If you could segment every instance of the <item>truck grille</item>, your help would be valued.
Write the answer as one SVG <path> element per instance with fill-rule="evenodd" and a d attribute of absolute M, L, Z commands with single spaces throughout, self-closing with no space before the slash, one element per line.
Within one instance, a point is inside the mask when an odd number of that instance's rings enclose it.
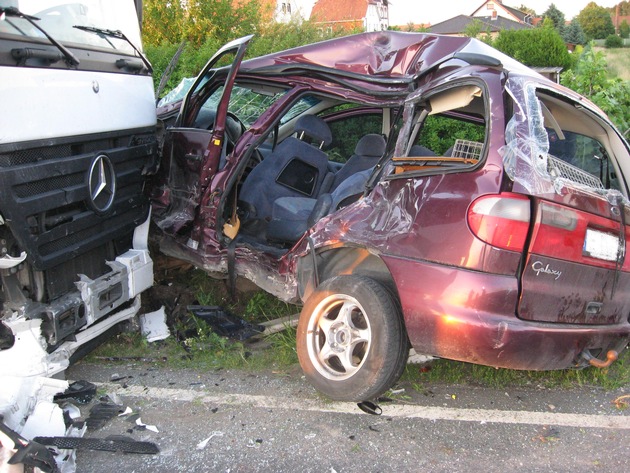
<path fill-rule="evenodd" d="M 54 143 L 48 141 L 0 145 L 0 212 L 20 245 L 28 254 L 29 261 L 36 270 L 48 270 L 79 256 L 104 247 L 110 242 L 128 237 L 136 226 L 146 219 L 149 206 L 147 198 L 143 195 L 144 177 L 141 170 L 155 157 L 156 141 L 153 129 L 146 129 L 61 139 Z M 88 189 L 88 175 L 96 157 L 104 154 L 113 165 L 116 184 L 114 203 L 108 211 L 100 215 L 90 204 L 90 193 Z M 72 280 L 76 280 L 76 275 L 71 275 Z"/>

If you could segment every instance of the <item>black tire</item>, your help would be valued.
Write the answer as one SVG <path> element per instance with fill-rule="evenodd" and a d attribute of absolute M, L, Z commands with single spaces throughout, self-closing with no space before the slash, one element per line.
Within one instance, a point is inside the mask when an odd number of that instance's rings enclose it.
<path fill-rule="evenodd" d="M 400 377 L 405 367 L 408 354 L 408 342 L 399 305 L 386 288 L 371 278 L 359 276 L 340 276 L 324 281 L 311 295 L 302 309 L 297 330 L 297 353 L 302 368 L 307 378 L 318 391 L 335 400 L 358 402 L 373 399 L 387 391 Z"/>

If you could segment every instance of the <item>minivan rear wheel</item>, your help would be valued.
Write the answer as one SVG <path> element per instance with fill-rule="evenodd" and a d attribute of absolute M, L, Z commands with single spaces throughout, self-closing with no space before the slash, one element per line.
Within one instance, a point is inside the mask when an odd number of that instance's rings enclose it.
<path fill-rule="evenodd" d="M 325 281 L 311 295 L 306 302 L 300 316 L 297 333 L 297 351 L 300 363 L 307 378 L 318 391 L 335 400 L 358 401 L 373 399 L 382 394 L 396 382 L 404 369 L 408 353 L 408 343 L 399 306 L 390 292 L 382 285 L 370 278 L 359 276 L 338 276 Z"/>

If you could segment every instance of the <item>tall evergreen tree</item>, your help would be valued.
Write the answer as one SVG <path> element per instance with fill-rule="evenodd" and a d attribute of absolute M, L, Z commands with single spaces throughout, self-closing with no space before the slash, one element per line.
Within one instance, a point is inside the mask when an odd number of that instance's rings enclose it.
<path fill-rule="evenodd" d="M 565 29 L 565 15 L 556 7 L 554 3 L 551 3 L 547 10 L 543 14 L 543 18 L 549 18 L 552 20 L 554 27 L 562 36 Z"/>
<path fill-rule="evenodd" d="M 565 29 L 564 35 L 562 35 L 565 42 L 569 43 L 582 45 L 586 44 L 586 36 L 576 17 L 571 22 Z"/>

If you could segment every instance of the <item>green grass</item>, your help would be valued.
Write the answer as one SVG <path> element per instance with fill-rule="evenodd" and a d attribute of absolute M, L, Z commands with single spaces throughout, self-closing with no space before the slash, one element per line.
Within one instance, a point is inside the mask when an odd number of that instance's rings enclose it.
<path fill-rule="evenodd" d="M 421 391 L 426 384 L 437 383 L 475 385 L 498 388 L 504 388 L 510 386 L 542 386 L 548 388 L 568 388 L 582 386 L 594 386 L 610 390 L 625 386 L 630 386 L 630 353 L 627 349 L 621 354 L 620 358 L 607 369 L 592 368 L 549 371 L 525 371 L 496 368 L 446 360 L 436 360 L 430 365 L 430 369 L 417 365 L 408 365 L 402 379 Z"/>
<path fill-rule="evenodd" d="M 102 345 L 87 357 L 87 362 L 97 362 L 105 360 L 126 362 L 136 360 L 141 362 L 145 360 L 174 368 L 216 369 L 220 368 L 253 370 L 268 369 L 285 369 L 298 363 L 295 348 L 295 328 L 288 328 L 284 331 L 264 337 L 259 344 L 251 344 L 234 341 L 218 335 L 202 320 L 189 313 L 184 316 L 170 322 L 171 337 L 159 342 L 148 343 L 145 338 L 138 333 L 123 333 Z M 235 301 L 231 300 L 223 283 L 212 279 L 201 271 L 196 270 L 181 276 L 182 280 L 174 282 L 184 285 L 193 292 L 196 300 L 200 305 L 221 306 L 245 320 L 252 323 L 259 323 L 300 312 L 298 307 L 284 302 L 262 291 L 240 293 Z M 264 345 L 264 349 L 257 348 L 257 345 Z"/>
<path fill-rule="evenodd" d="M 630 48 L 616 48 L 612 49 L 600 48 L 595 48 L 596 51 L 602 51 L 606 57 L 608 73 L 609 73 L 610 77 L 618 77 L 624 80 L 630 80 Z"/>

